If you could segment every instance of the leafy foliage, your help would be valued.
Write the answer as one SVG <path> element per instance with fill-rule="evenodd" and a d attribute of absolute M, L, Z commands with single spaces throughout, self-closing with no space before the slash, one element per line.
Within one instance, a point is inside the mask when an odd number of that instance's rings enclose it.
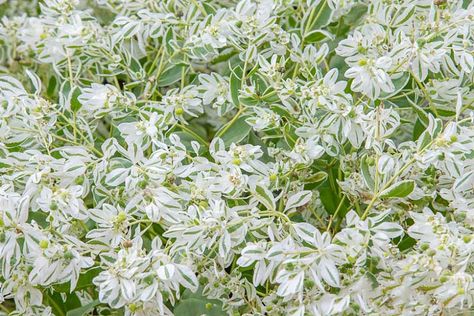
<path fill-rule="evenodd" d="M 0 299 L 2 315 L 178 315 L 463 315 L 474 308 L 474 87 L 474 3 L 461 0 L 259 0 L 40 0 L 0 0 Z"/>

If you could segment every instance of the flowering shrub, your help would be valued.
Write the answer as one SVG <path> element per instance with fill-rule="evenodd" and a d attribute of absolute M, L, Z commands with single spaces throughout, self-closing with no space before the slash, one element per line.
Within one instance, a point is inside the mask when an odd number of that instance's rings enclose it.
<path fill-rule="evenodd" d="M 334 315 L 452 315 L 474 309 L 474 3 L 468 0 L 240 0 L 162 0 L 0 0 L 0 297 L 2 314 L 18 315 Z"/>

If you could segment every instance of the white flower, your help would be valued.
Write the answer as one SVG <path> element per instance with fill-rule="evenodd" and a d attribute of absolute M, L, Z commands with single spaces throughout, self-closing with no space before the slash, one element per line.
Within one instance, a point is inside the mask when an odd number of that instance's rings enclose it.
<path fill-rule="evenodd" d="M 390 77 L 387 72 L 391 68 L 392 64 L 390 57 L 382 57 L 375 60 L 369 59 L 363 59 L 359 60 L 358 65 L 352 67 L 346 71 L 345 76 L 353 79 L 351 87 L 354 91 L 365 93 L 370 99 L 377 99 L 381 92 L 389 93 L 394 91 L 395 88 Z"/>
<path fill-rule="evenodd" d="M 109 204 L 104 204 L 101 209 L 90 209 L 89 212 L 90 213 L 89 218 L 93 220 L 97 224 L 97 228 L 93 229 L 88 232 L 87 237 L 101 242 L 113 248 L 117 247 L 120 243 L 127 235 L 130 216 L 126 211 L 119 207 L 118 208 Z"/>
<path fill-rule="evenodd" d="M 104 85 L 93 83 L 90 88 L 84 88 L 81 94 L 78 98 L 79 102 L 84 106 L 84 110 L 94 115 L 98 115 L 100 113 L 110 111 L 115 104 L 119 96 L 119 92 L 114 86 L 110 85 Z"/>
<path fill-rule="evenodd" d="M 116 259 L 108 267 L 108 269 L 100 273 L 93 281 L 95 285 L 99 287 L 99 300 L 115 308 L 121 308 L 124 304 L 133 302 L 136 298 L 137 292 L 137 275 L 143 272 L 148 263 L 146 258 L 141 257 L 136 249 L 126 250 L 123 249 L 118 252 Z"/>

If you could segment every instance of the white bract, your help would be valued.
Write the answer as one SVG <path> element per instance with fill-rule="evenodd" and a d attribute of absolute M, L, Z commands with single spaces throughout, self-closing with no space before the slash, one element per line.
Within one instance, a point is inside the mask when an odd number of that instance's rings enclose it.
<path fill-rule="evenodd" d="M 294 315 L 468 315 L 474 306 L 474 2 L 463 0 L 191 0 L 0 0 L 0 302 L 2 315 Z"/>

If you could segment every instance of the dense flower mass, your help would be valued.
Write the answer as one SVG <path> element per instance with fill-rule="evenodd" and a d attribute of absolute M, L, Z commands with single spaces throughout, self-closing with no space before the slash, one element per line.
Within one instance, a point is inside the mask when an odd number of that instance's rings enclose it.
<path fill-rule="evenodd" d="M 474 2 L 465 0 L 15 0 L 0 0 L 0 315 L 174 315 L 178 316 L 219 315 L 467 315 L 474 307 Z"/>

